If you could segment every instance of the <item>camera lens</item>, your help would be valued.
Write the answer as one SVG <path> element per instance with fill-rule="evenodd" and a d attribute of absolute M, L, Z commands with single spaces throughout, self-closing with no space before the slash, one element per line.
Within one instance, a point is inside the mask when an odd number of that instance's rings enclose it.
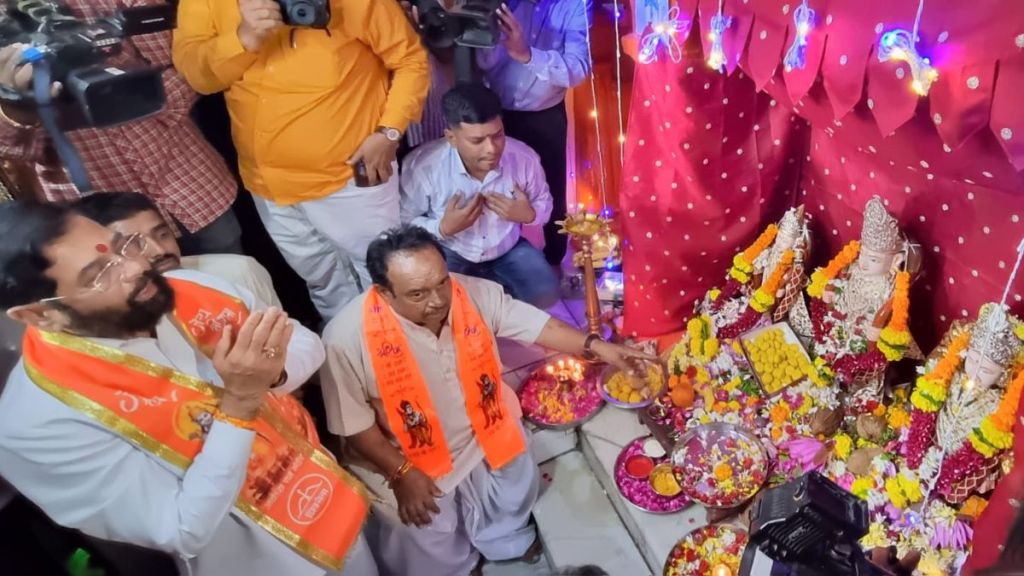
<path fill-rule="evenodd" d="M 294 2 L 289 11 L 289 18 L 292 25 L 299 26 L 311 26 L 315 20 L 315 11 L 312 5 L 307 2 Z"/>

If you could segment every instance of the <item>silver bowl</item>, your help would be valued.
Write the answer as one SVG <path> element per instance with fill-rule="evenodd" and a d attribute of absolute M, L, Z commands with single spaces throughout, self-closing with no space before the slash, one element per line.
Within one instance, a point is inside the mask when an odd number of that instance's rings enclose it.
<path fill-rule="evenodd" d="M 671 460 L 674 468 L 678 471 L 687 467 L 686 458 L 690 444 L 695 441 L 699 441 L 706 449 L 713 444 L 730 439 L 742 440 L 755 449 L 766 469 L 770 464 L 767 452 L 760 440 L 752 433 L 745 429 L 735 425 L 726 423 L 709 423 L 697 427 L 687 432 L 672 449 Z M 729 505 L 709 503 L 694 489 L 687 490 L 687 483 L 679 477 L 680 484 L 690 498 L 710 509 L 730 509 L 739 506 L 757 494 L 763 484 L 752 487 L 746 497 Z M 768 475 L 766 470 L 765 479 Z"/>

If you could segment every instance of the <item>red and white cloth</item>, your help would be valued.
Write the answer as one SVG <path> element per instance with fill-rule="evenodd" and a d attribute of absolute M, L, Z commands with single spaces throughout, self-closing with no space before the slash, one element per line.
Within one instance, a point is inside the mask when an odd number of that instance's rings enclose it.
<path fill-rule="evenodd" d="M 1024 230 L 1024 115 L 1019 114 L 1019 95 L 1024 89 L 1024 5 L 1012 0 L 928 0 L 922 17 L 920 47 L 940 73 L 927 99 L 912 93 L 907 64 L 879 61 L 873 49 L 882 33 L 892 28 L 912 29 L 917 4 L 875 0 L 809 0 L 819 19 L 811 34 L 806 69 L 786 73 L 780 62 L 791 41 L 796 0 L 725 0 L 725 12 L 735 18 L 723 42 L 731 75 L 724 76 L 708 68 L 703 59 L 709 20 L 718 9 L 718 0 L 680 0 L 681 15 L 698 23 L 686 41 L 683 60 L 637 64 L 620 207 L 625 243 L 625 332 L 652 337 L 678 330 L 692 313 L 692 301 L 722 281 L 733 254 L 748 245 L 760 230 L 793 204 L 805 203 L 815 237 L 812 265 L 822 265 L 846 242 L 859 236 L 862 208 L 871 195 L 880 195 L 904 229 L 925 248 L 924 274 L 915 285 L 911 301 L 912 330 L 927 349 L 954 319 L 970 316 L 980 304 L 1000 297 Z M 1012 288 L 1009 304 L 1020 312 L 1024 285 Z"/>

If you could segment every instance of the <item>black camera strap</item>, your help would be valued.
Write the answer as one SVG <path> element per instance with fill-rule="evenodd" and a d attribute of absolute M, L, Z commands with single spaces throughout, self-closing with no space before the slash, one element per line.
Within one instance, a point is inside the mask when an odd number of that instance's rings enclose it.
<path fill-rule="evenodd" d="M 53 142 L 54 147 L 70 176 L 72 182 L 81 194 L 85 194 L 91 192 L 91 185 L 83 162 L 77 150 L 60 127 L 58 121 L 58 111 L 54 105 L 51 92 L 52 76 L 51 64 L 48 58 L 43 57 L 38 59 L 30 59 L 33 66 L 33 93 L 37 108 L 37 113 L 41 123 Z"/>

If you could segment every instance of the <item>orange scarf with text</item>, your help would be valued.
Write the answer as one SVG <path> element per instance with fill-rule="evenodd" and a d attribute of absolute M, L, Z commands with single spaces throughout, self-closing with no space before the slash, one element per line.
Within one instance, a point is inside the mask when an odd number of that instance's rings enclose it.
<path fill-rule="evenodd" d="M 396 315 L 375 286 L 368 292 L 364 305 L 364 334 L 381 398 L 390 428 L 397 438 L 404 454 L 415 466 L 435 480 L 453 470 L 453 464 L 430 393 Z M 465 399 L 465 407 L 477 441 L 483 450 L 488 465 L 493 469 L 499 469 L 525 452 L 525 440 L 517 422 L 512 418 L 502 399 L 501 369 L 490 332 L 463 286 L 452 278 L 451 326 L 460 383 Z"/>
<path fill-rule="evenodd" d="M 29 328 L 23 343 L 24 364 L 29 377 L 41 388 L 69 406 L 85 414 L 143 450 L 185 471 L 201 450 L 223 390 L 197 378 L 81 337 Z M 336 463 L 333 457 L 321 446 L 309 415 L 292 396 L 276 396 L 270 393 L 254 423 L 256 433 L 248 463 L 247 475 L 234 507 L 306 559 L 330 570 L 340 570 L 348 550 L 357 538 L 370 505 L 364 486 Z M 243 302 L 201 284 L 168 278 L 175 292 L 174 322 L 196 347 L 209 354 L 227 324 L 233 325 L 235 334 L 249 313 Z"/>

